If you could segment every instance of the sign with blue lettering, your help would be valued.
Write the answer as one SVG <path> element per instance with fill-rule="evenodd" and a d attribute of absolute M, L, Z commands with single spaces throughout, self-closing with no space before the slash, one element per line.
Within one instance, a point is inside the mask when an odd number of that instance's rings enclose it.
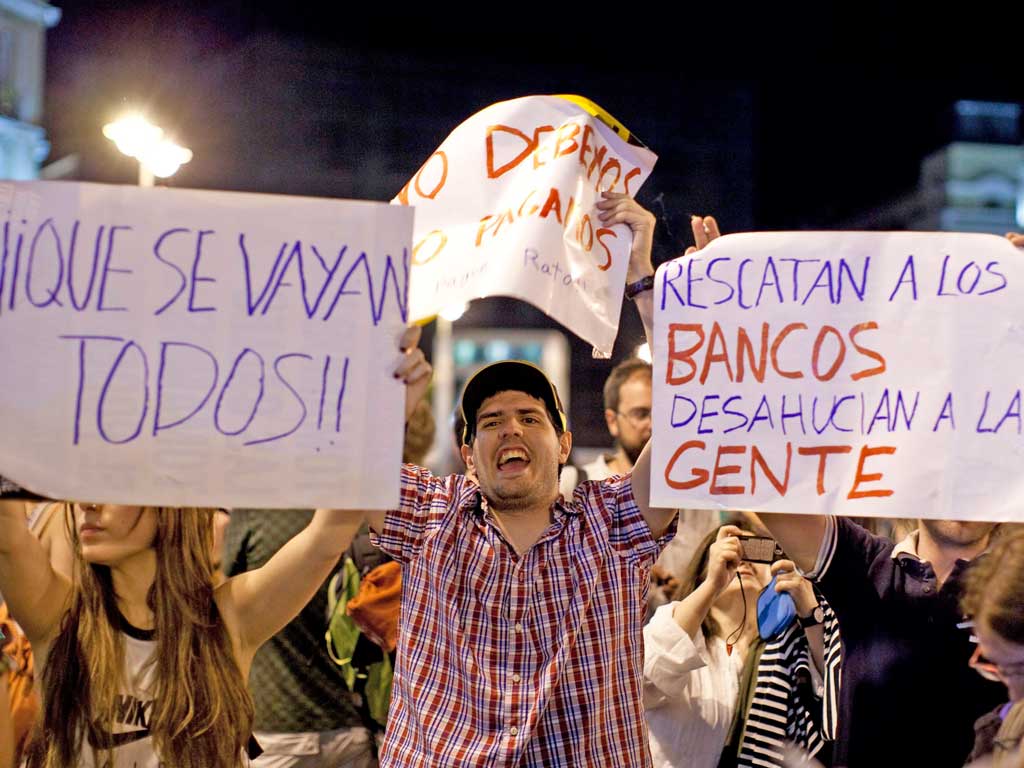
<path fill-rule="evenodd" d="M 994 235 L 946 233 L 741 233 L 720 238 L 703 250 L 662 265 L 656 277 L 652 504 L 670 506 L 994 521 L 1023 521 L 1024 387 L 1024 253 Z"/>
<path fill-rule="evenodd" d="M 413 210 L 379 203 L 265 195 L 52 182 L 5 183 L 0 191 L 0 472 L 31 490 L 53 498 L 147 505 L 387 508 L 397 503 L 405 389 L 391 376 L 398 359 L 397 340 L 406 323 Z"/>

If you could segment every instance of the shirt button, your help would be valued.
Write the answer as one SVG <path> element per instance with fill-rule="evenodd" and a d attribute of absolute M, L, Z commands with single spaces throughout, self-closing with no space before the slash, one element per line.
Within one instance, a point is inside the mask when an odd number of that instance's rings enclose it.
<path fill-rule="evenodd" d="M 517 622 L 514 627 L 515 631 L 515 632 L 520 633 L 524 630 L 521 623 Z"/>
<path fill-rule="evenodd" d="M 514 726 L 512 727 L 511 727 L 509 731 L 512 736 L 516 736 L 518 733 L 518 728 Z"/>
<path fill-rule="evenodd" d="M 930 594 L 932 591 L 932 587 L 930 586 L 925 586 L 922 591 L 926 594 Z"/>
<path fill-rule="evenodd" d="M 516 683 L 518 683 L 521 681 L 521 677 L 518 673 L 514 673 L 512 676 L 512 681 Z"/>

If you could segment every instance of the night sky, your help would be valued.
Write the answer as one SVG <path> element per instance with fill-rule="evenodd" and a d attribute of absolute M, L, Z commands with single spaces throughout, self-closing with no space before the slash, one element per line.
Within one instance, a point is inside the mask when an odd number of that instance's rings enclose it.
<path fill-rule="evenodd" d="M 174 186 L 388 200 L 459 122 L 495 101 L 535 93 L 580 93 L 611 112 L 660 156 L 653 175 L 637 197 L 660 217 L 655 262 L 676 256 L 688 243 L 686 222 L 691 212 L 715 213 L 726 230 L 842 228 L 915 189 L 922 159 L 956 138 L 951 107 L 958 98 L 1024 102 L 1024 8 L 996 10 L 997 3 L 970 3 L 956 12 L 936 12 L 937 4 L 829 3 L 752 11 L 739 4 L 715 6 L 622 4 L 615 13 L 591 4 L 489 0 L 468 13 L 380 4 L 381 10 L 346 13 L 349 3 L 209 2 L 61 2 L 62 21 L 48 33 L 45 127 L 53 146 L 49 162 L 75 152 L 81 180 L 133 184 L 137 168 L 100 135 L 101 126 L 126 105 L 142 106 L 196 155 L 173 180 Z M 601 437 L 596 394 L 608 364 L 589 362 L 589 348 L 574 339 L 574 417 L 586 435 Z M 508 322 L 509 306 L 494 300 L 474 304 L 465 324 Z M 643 335 L 629 312 L 623 312 L 621 356 Z M 517 308 L 513 325 L 546 325 L 542 315 Z"/>

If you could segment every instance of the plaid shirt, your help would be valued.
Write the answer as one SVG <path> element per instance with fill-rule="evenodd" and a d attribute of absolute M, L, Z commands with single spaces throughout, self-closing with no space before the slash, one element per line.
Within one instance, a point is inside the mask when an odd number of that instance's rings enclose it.
<path fill-rule="evenodd" d="M 675 523 L 658 541 L 653 538 L 633 498 L 630 476 L 580 485 L 570 503 L 555 502 L 551 525 L 529 551 L 519 557 L 503 536 L 476 485 L 462 476 L 434 477 L 426 470 L 406 464 L 402 471 L 401 509 L 388 513 L 384 529 L 373 541 L 403 565 L 403 595 L 389 724 L 381 757 L 381 766 L 651 766 L 642 699 L 643 640 L 641 630 L 651 568 L 664 544 L 674 535 Z"/>

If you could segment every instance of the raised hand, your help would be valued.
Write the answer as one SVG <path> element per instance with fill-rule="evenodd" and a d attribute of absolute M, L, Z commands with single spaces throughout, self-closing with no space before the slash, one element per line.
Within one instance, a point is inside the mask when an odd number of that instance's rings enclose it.
<path fill-rule="evenodd" d="M 799 616 L 808 616 L 819 603 L 811 583 L 797 572 L 795 564 L 791 560 L 783 559 L 772 563 L 771 572 L 776 578 L 775 592 L 788 592 L 793 599 Z"/>
<path fill-rule="evenodd" d="M 711 241 L 721 236 L 717 222 L 712 216 L 703 216 L 693 215 L 691 218 L 691 227 L 694 237 L 695 245 L 687 248 L 684 255 L 688 255 L 704 248 Z"/>
<path fill-rule="evenodd" d="M 742 561 L 741 548 L 739 538 L 743 533 L 738 527 L 731 525 L 725 525 L 720 528 L 716 536 L 716 540 L 709 549 L 708 560 L 708 574 L 706 580 L 712 587 L 716 596 L 721 594 L 729 585 Z"/>
<path fill-rule="evenodd" d="M 633 239 L 626 279 L 627 283 L 634 282 L 654 273 L 652 258 L 653 237 L 656 217 L 625 193 L 602 192 L 602 199 L 595 203 L 600 212 L 598 217 L 602 224 L 608 226 L 623 223 L 629 226 L 633 234 Z"/>
<path fill-rule="evenodd" d="M 418 345 L 421 334 L 421 327 L 413 325 L 406 328 L 399 340 L 401 358 L 394 372 L 394 377 L 403 381 L 406 387 L 405 420 L 408 421 L 417 404 L 424 396 L 431 381 L 432 367 L 425 357 L 423 352 Z"/>

